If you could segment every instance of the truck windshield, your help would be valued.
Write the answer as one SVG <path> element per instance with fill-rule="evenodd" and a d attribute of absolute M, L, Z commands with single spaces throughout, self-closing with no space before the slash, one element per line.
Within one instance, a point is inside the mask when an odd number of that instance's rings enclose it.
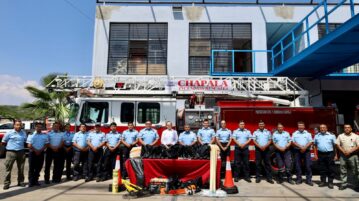
<path fill-rule="evenodd" d="M 0 129 L 13 129 L 13 125 L 14 123 L 12 119 L 4 118 L 0 118 Z"/>
<path fill-rule="evenodd" d="M 109 106 L 108 102 L 87 102 L 83 104 L 80 121 L 84 123 L 107 123 L 108 121 L 108 116 Z"/>
<path fill-rule="evenodd" d="M 13 123 L 4 123 L 6 124 L 1 124 L 0 127 L 0 129 L 13 129 L 14 127 L 13 128 Z"/>
<path fill-rule="evenodd" d="M 72 103 L 70 106 L 69 122 L 70 123 L 74 123 L 76 122 L 76 118 L 79 110 L 79 105 L 76 103 Z"/>

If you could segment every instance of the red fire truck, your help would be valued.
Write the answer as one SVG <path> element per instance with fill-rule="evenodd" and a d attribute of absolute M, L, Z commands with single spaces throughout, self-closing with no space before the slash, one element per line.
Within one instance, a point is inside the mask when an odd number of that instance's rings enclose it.
<path fill-rule="evenodd" d="M 239 120 L 244 120 L 249 130 L 254 131 L 257 127 L 258 121 L 263 120 L 270 131 L 274 130 L 278 122 L 282 123 L 287 131 L 291 133 L 296 130 L 297 121 L 304 121 L 310 133 L 315 133 L 315 129 L 322 123 L 327 124 L 330 131 L 336 132 L 337 122 L 337 115 L 334 108 L 314 108 L 308 106 L 308 93 L 287 77 L 173 77 L 156 76 L 152 77 L 108 76 L 99 77 L 83 76 L 59 76 L 46 87 L 50 90 L 68 91 L 72 93 L 71 116 L 69 120 L 75 132 L 79 123 L 85 123 L 91 128 L 97 123 L 102 123 L 104 132 L 109 131 L 109 125 L 112 121 L 117 123 L 119 132 L 125 130 L 129 121 L 133 122 L 138 130 L 142 129 L 146 120 L 151 119 L 154 126 L 161 134 L 165 126 L 166 121 L 171 121 L 176 129 L 182 131 L 184 124 L 189 124 L 194 131 L 200 128 L 204 119 L 208 119 L 213 128 L 218 129 L 220 119 L 226 119 L 229 129 L 233 130 L 237 128 Z M 250 147 L 250 160 L 254 162 L 254 148 L 253 143 Z"/>

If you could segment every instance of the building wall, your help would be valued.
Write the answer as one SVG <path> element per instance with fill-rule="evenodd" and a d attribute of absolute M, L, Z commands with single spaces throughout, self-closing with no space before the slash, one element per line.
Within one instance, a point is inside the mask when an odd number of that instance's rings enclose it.
<path fill-rule="evenodd" d="M 158 5 L 154 4 L 148 5 L 141 5 L 98 6 L 96 10 L 95 35 L 94 42 L 92 74 L 95 76 L 107 74 L 109 24 L 112 22 L 121 22 L 128 23 L 133 22 L 137 23 L 146 22 L 163 22 L 168 23 L 168 37 L 167 70 L 169 76 L 188 76 L 189 29 L 189 23 L 193 22 L 202 23 L 252 23 L 252 50 L 267 50 L 266 23 L 289 23 L 298 22 L 306 16 L 313 8 L 313 6 L 279 6 L 267 5 L 263 6 L 253 5 L 225 5 L 187 6 L 183 6 L 182 16 L 174 16 L 171 5 Z M 349 18 L 349 8 L 341 8 L 330 17 L 330 22 L 341 23 L 345 21 Z M 256 55 L 256 66 L 255 73 L 267 73 L 267 57 L 264 53 Z M 310 38 L 311 42 L 315 42 L 318 37 L 318 31 L 315 26 L 310 32 Z M 311 23 L 323 13 L 317 13 L 310 18 Z"/>
<path fill-rule="evenodd" d="M 296 80 L 300 85 L 302 87 L 307 90 L 308 90 L 309 94 L 309 104 L 312 106 L 328 106 L 323 103 L 323 92 L 328 91 L 342 91 L 351 92 L 352 96 L 354 96 L 358 93 L 359 89 L 359 81 L 357 80 L 347 80 L 339 79 L 341 80 L 323 79 L 301 78 Z M 359 98 L 358 100 L 358 105 L 359 103 Z"/>

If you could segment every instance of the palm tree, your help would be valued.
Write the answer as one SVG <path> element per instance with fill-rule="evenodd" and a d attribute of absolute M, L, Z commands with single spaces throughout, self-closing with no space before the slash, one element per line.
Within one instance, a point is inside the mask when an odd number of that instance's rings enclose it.
<path fill-rule="evenodd" d="M 25 103 L 20 107 L 30 109 L 35 113 L 39 115 L 56 118 L 54 120 L 64 123 L 67 118 L 68 118 L 69 114 L 69 105 L 67 99 L 68 93 L 64 92 L 50 92 L 45 89 L 47 88 L 41 89 L 31 86 L 26 86 L 27 91 L 36 99 L 31 103 Z M 41 83 L 44 88 L 59 74 L 53 73 L 42 78 Z"/>

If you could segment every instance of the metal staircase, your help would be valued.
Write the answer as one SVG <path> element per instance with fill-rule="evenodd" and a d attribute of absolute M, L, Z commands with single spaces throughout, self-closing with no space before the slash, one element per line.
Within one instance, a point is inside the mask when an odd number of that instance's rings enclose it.
<path fill-rule="evenodd" d="M 321 77 L 338 71 L 354 64 L 359 63 L 359 23 L 358 4 L 351 0 L 343 0 L 335 1 L 323 0 L 315 6 L 313 10 L 308 14 L 280 39 L 268 50 L 237 50 L 215 49 L 211 49 L 211 59 L 210 74 L 214 76 L 274 76 L 305 77 Z M 239 53 L 246 53 L 251 59 L 251 72 L 236 72 L 235 55 Z M 265 56 L 269 58 L 268 73 L 256 73 L 258 66 L 256 60 L 256 56 Z M 337 23 L 332 18 L 336 15 L 340 15 L 346 21 L 337 28 L 333 29 L 329 28 L 331 23 Z M 228 56 L 230 66 L 226 66 L 226 70 L 221 69 L 219 64 L 221 57 L 215 56 L 220 54 Z M 324 25 L 324 30 L 325 36 L 317 40 L 315 35 L 318 35 L 318 29 L 319 25 Z M 352 74 L 356 76 L 359 74 Z"/>
<path fill-rule="evenodd" d="M 271 48 L 272 56 L 272 74 L 280 76 L 311 77 L 315 77 L 324 76 L 330 73 L 336 72 L 355 63 L 359 62 L 359 16 L 355 6 L 354 0 L 340 0 L 336 5 L 329 7 L 328 0 L 323 0 L 303 19 L 292 29 L 286 34 Z M 331 19 L 333 15 L 340 15 L 347 19 L 342 25 L 332 31 L 329 26 L 331 22 L 336 22 Z M 324 32 L 326 36 L 316 41 L 312 42 L 310 36 L 317 32 L 315 28 L 320 24 L 323 24 L 325 28 Z"/>

